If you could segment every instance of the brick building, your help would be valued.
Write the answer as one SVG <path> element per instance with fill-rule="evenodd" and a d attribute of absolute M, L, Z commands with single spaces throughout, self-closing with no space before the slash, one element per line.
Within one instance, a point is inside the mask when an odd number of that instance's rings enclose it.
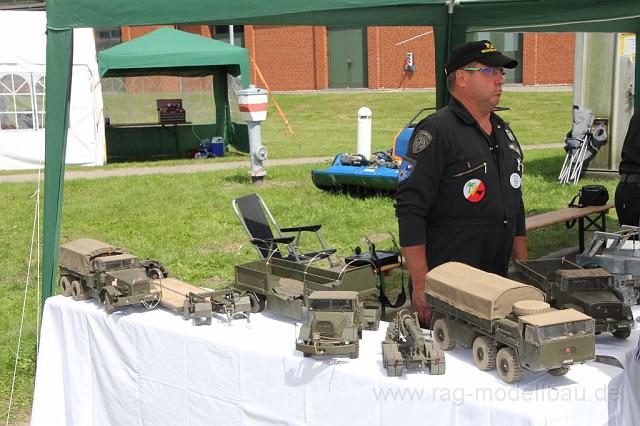
<path fill-rule="evenodd" d="M 316 26 L 235 26 L 235 41 L 250 50 L 252 59 L 250 80 L 259 86 L 264 86 L 257 71 L 256 64 L 271 90 L 316 90 L 345 87 L 363 87 L 372 89 L 431 88 L 435 87 L 434 52 L 434 41 L 431 27 L 402 27 L 335 28 Z M 474 39 L 490 39 L 503 52 L 520 60 L 520 66 L 514 71 L 509 71 L 506 76 L 508 82 L 526 85 L 557 84 L 572 84 L 575 38 L 574 33 L 478 33 L 473 35 Z M 108 47 L 118 42 L 123 42 L 157 29 L 157 25 L 146 27 L 123 27 L 119 29 L 100 29 L 96 31 L 98 48 Z M 228 41 L 228 26 L 175 26 L 180 30 Z M 412 57 L 414 69 L 407 66 L 407 56 Z"/>

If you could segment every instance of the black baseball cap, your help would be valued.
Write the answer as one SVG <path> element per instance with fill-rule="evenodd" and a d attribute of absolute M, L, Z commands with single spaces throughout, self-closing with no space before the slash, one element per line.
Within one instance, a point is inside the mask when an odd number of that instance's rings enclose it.
<path fill-rule="evenodd" d="M 445 74 L 447 75 L 469 63 L 476 61 L 488 66 L 495 67 L 501 66 L 504 68 L 514 68 L 518 65 L 518 61 L 512 58 L 506 56 L 499 52 L 491 42 L 487 40 L 470 42 L 460 46 L 456 47 L 453 51 L 448 63 L 445 66 Z"/>

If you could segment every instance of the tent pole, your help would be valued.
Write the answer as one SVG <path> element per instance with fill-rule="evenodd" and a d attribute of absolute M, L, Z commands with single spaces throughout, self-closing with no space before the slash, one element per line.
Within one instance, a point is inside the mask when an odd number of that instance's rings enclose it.
<path fill-rule="evenodd" d="M 43 307 L 45 299 L 55 294 L 56 268 L 58 261 L 60 230 L 60 222 L 63 197 L 65 157 L 69 115 L 71 81 L 72 77 L 73 33 L 71 29 L 58 30 L 47 28 L 46 81 L 46 92 L 45 161 L 44 194 L 43 268 L 42 295 Z"/>
<path fill-rule="evenodd" d="M 640 32 L 636 32 L 636 42 L 635 46 L 636 50 L 635 67 L 635 71 L 634 94 L 634 109 L 637 110 L 640 106 L 640 68 L 638 64 L 638 61 L 640 57 L 640 46 L 638 42 L 638 39 L 640 35 Z"/>

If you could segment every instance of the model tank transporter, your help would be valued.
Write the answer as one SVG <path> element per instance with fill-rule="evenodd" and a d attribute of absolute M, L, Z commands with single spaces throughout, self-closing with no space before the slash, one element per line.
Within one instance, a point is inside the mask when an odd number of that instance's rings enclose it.
<path fill-rule="evenodd" d="M 593 239 L 585 251 L 577 256 L 576 260 L 578 264 L 586 268 L 598 266 L 613 274 L 615 287 L 622 291 L 626 303 L 632 305 L 640 303 L 640 248 L 639 227 L 623 225 L 621 230 L 617 232 L 595 232 Z"/>
<path fill-rule="evenodd" d="M 416 313 L 410 314 L 408 310 L 401 310 L 389 325 L 386 334 L 386 339 L 382 343 L 383 366 L 386 370 L 388 376 L 402 376 L 405 368 L 425 370 L 434 375 L 445 374 L 445 355 L 436 342 L 426 338 L 419 326 L 419 321 Z"/>
<path fill-rule="evenodd" d="M 307 322 L 301 327 L 296 344 L 296 349 L 302 352 L 305 357 L 316 355 L 347 355 L 351 358 L 357 358 L 359 354 L 359 340 L 362 336 L 362 331 L 364 327 L 363 306 L 358 297 L 358 293 L 354 291 L 314 291 L 308 297 L 308 305 L 309 317 Z"/>
<path fill-rule="evenodd" d="M 65 244 L 60 247 L 60 274 L 59 285 L 64 296 L 71 296 L 77 300 L 84 300 L 90 298 L 98 299 L 104 306 L 106 312 L 110 314 L 116 309 L 126 305 L 141 304 L 147 307 L 155 307 L 160 300 L 160 292 L 155 289 L 151 281 L 147 275 L 147 271 L 136 256 L 127 253 L 124 249 L 91 239 L 78 239 Z"/>
<path fill-rule="evenodd" d="M 568 308 L 573 308 L 594 318 L 595 322 L 595 333 L 610 332 L 617 338 L 624 339 L 629 337 L 634 324 L 632 312 L 628 304 L 623 303 L 623 295 L 614 288 L 614 276 L 601 268 L 585 269 L 563 258 L 554 258 L 528 261 L 516 261 L 516 268 L 522 281 L 532 285 L 543 291 L 549 304 L 557 309 Z"/>
<path fill-rule="evenodd" d="M 482 271 L 461 263 L 449 262 L 432 269 L 426 276 L 426 300 L 433 307 L 432 328 L 435 340 L 443 350 L 450 350 L 457 344 L 467 349 L 471 348 L 476 366 L 483 371 L 497 368 L 499 376 L 508 384 L 519 381 L 524 370 L 535 372 L 546 371 L 555 376 L 565 375 L 572 364 L 582 363 L 595 358 L 594 319 L 573 309 L 556 310 L 544 301 L 544 293 L 537 288 Z"/>

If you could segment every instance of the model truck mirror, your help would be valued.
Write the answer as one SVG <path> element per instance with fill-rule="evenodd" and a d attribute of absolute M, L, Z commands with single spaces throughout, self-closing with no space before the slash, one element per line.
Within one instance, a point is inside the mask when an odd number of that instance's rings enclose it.
<path fill-rule="evenodd" d="M 59 285 L 64 296 L 72 297 L 76 300 L 84 300 L 90 298 L 98 299 L 104 306 L 105 311 L 109 314 L 119 307 L 135 304 L 142 304 L 147 307 L 151 308 L 156 306 L 160 298 L 160 292 L 155 289 L 147 275 L 145 269 L 140 263 L 137 257 L 129 254 L 124 249 L 91 239 L 78 239 L 65 244 L 60 247 L 60 274 Z"/>
<path fill-rule="evenodd" d="M 555 376 L 566 374 L 571 365 L 595 359 L 594 319 L 573 309 L 555 310 L 546 302 L 544 293 L 535 287 L 521 283 L 456 262 L 449 262 L 432 269 L 426 276 L 426 299 L 433 307 L 432 330 L 434 339 L 444 351 L 452 349 L 456 344 L 468 349 L 472 349 L 474 361 L 479 369 L 487 371 L 496 368 L 501 379 L 507 383 L 520 381 L 524 369 L 533 372 L 546 371 Z"/>
<path fill-rule="evenodd" d="M 634 326 L 634 321 L 630 306 L 623 302 L 623 296 L 616 288 L 613 275 L 601 268 L 584 269 L 577 265 L 562 258 L 552 258 L 526 261 L 516 261 L 516 270 L 523 281 L 538 288 L 544 292 L 551 306 L 558 309 L 571 308 L 590 316 L 595 320 L 595 333 L 610 332 L 618 339 L 624 339 L 629 337 Z"/>
<path fill-rule="evenodd" d="M 445 355 L 436 342 L 426 338 L 419 326 L 419 321 L 416 313 L 411 314 L 405 309 L 397 313 L 393 321 L 389 324 L 386 335 L 386 339 L 382 343 L 383 366 L 386 370 L 388 376 L 402 376 L 406 368 L 425 370 L 434 375 L 445 374 Z"/>

